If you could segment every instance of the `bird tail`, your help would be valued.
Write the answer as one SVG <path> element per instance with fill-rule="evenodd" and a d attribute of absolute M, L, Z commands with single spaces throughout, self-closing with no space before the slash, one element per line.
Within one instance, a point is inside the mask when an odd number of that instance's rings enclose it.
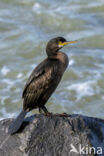
<path fill-rule="evenodd" d="M 23 110 L 22 110 L 15 120 L 14 120 L 10 126 L 9 125 L 8 132 L 9 134 L 13 134 L 17 132 L 21 126 L 23 122 L 25 115 L 26 117 L 27 112 Z"/>

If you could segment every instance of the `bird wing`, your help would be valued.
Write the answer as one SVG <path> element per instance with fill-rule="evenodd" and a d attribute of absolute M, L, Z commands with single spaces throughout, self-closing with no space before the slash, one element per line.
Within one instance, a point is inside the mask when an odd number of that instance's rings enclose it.
<path fill-rule="evenodd" d="M 27 88 L 28 88 L 32 81 L 34 81 L 38 78 L 45 73 L 46 64 L 44 64 L 45 60 L 39 64 L 32 72 L 29 78 L 28 79 L 23 91 L 22 97 L 24 98 L 25 94 L 27 90 Z"/>
<path fill-rule="evenodd" d="M 46 80 L 49 79 L 49 80 L 53 79 L 53 74 L 55 77 L 55 73 L 57 73 L 56 66 L 53 68 L 53 65 L 49 63 L 49 61 L 47 60 L 45 60 L 37 66 L 33 71 L 30 76 L 24 88 L 24 90 L 22 95 L 23 99 L 28 91 L 29 94 L 29 92 L 34 92 L 35 94 L 35 90 L 39 89 L 39 84 L 40 86 L 43 82 L 45 78 Z M 30 86 L 30 89 L 32 85 L 33 86 L 31 90 L 31 91 L 28 89 Z M 54 69 L 54 73 L 53 71 Z M 48 74 L 49 72 L 49 76 Z M 38 80 L 38 84 L 37 82 Z M 45 85 L 44 83 L 43 85 Z"/>

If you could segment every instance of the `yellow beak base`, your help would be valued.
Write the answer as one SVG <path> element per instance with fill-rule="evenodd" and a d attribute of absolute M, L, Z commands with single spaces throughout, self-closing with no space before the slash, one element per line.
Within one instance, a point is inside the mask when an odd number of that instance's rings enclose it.
<path fill-rule="evenodd" d="M 76 43 L 78 41 L 69 41 L 63 42 L 59 41 L 58 45 L 60 46 L 58 47 L 62 47 L 66 45 Z"/>

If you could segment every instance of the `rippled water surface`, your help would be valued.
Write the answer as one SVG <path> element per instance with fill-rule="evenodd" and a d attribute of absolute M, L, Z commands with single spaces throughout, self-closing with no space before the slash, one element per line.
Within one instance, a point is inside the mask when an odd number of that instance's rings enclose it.
<path fill-rule="evenodd" d="M 51 1 L 47 0 L 41 0 L 37 1 L 33 0 L 0 0 L 0 118 L 11 117 L 16 116 L 22 108 L 22 99 L 21 97 L 23 89 L 27 79 L 34 67 L 43 60 L 46 56 L 45 51 L 45 47 L 48 40 L 54 37 L 58 36 L 62 36 L 69 40 L 78 40 L 77 44 L 65 47 L 63 50 L 68 55 L 70 60 L 68 68 L 64 75 L 62 80 L 56 91 L 52 96 L 48 102 L 47 105 L 48 110 L 54 112 L 58 112 L 78 113 L 87 115 L 91 116 L 95 116 L 104 118 L 104 0 L 73 0 L 59 1 L 55 0 Z M 36 113 L 39 111 L 32 111 Z"/>

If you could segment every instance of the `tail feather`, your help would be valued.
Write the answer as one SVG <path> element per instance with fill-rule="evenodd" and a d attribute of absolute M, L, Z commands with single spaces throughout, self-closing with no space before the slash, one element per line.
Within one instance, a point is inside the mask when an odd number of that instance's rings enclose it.
<path fill-rule="evenodd" d="M 13 134 L 17 132 L 20 128 L 23 122 L 25 115 L 26 117 L 27 111 L 26 113 L 23 109 L 21 112 L 17 117 L 12 123 L 9 127 L 8 129 L 8 133 L 11 134 Z"/>

